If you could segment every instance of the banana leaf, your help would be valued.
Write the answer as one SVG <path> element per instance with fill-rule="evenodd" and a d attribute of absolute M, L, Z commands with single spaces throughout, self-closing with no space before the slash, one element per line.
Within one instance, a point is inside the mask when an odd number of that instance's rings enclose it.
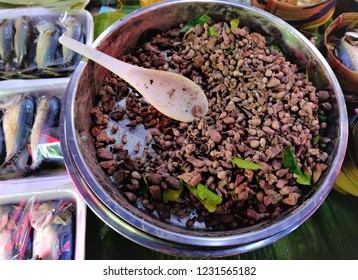
<path fill-rule="evenodd" d="M 126 15 L 126 13 L 115 11 L 111 11 L 103 13 L 94 16 L 94 39 L 95 39 L 106 29 L 115 22 L 121 18 Z"/>

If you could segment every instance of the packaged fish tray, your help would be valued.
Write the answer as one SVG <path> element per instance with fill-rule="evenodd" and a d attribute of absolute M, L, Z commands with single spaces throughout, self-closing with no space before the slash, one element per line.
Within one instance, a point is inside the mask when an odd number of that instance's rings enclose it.
<path fill-rule="evenodd" d="M 86 205 L 70 178 L 66 172 L 60 172 L 53 175 L 9 180 L 1 182 L 0 195 L 0 260 L 81 260 L 85 259 L 85 238 L 86 216 Z"/>
<path fill-rule="evenodd" d="M 89 45 L 93 40 L 93 17 L 87 10 L 65 11 L 61 11 L 40 7 L 33 7 L 31 8 L 0 9 L 0 80 L 19 79 L 32 79 L 62 77 L 67 77 L 71 74 L 81 58 L 81 56 L 69 49 L 64 47 L 57 41 L 61 35 L 65 35 Z"/>
<path fill-rule="evenodd" d="M 50 170 L 60 168 L 64 169 L 63 158 L 60 143 L 60 113 L 66 89 L 68 82 L 67 78 L 54 78 L 52 79 L 45 79 L 22 81 L 11 80 L 0 82 L 4 86 L 0 88 L 0 180 L 37 174 L 46 173 Z"/>

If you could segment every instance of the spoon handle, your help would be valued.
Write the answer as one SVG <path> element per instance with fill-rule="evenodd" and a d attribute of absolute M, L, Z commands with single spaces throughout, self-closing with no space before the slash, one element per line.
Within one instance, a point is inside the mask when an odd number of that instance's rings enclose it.
<path fill-rule="evenodd" d="M 128 71 L 133 67 L 129 64 L 125 63 L 95 49 L 78 41 L 71 38 L 67 36 L 61 35 L 58 40 L 61 44 L 71 49 L 84 56 L 101 65 L 124 79 L 128 75 Z"/>

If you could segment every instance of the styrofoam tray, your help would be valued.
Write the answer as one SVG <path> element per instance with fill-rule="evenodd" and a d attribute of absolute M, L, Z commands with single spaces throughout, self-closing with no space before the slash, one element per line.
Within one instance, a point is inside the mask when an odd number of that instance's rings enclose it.
<path fill-rule="evenodd" d="M 48 79 L 30 80 L 26 81 L 22 80 L 11 80 L 0 82 L 0 110 L 2 110 L 2 102 L 6 103 L 7 98 L 11 99 L 13 97 L 24 95 L 28 94 L 36 98 L 43 96 L 55 96 L 61 99 L 61 107 L 63 106 L 65 93 L 68 83 L 68 78 L 54 78 L 52 79 Z M 26 153 L 25 148 L 16 160 L 12 165 L 8 166 L 0 167 L 0 180 L 22 176 L 27 171 L 23 163 L 18 163 L 19 161 L 24 162 L 20 159 L 23 152 L 26 159 Z M 48 170 L 45 164 L 36 171 L 39 175 L 48 173 Z M 59 127 L 56 128 L 59 130 L 54 130 L 52 135 L 58 139 L 60 138 L 60 134 Z M 55 162 L 61 164 L 61 160 L 57 157 Z"/>
<path fill-rule="evenodd" d="M 23 80 L 6 80 L 0 82 L 0 102 L 2 98 L 13 96 L 20 94 L 26 94 L 30 93 L 32 94 L 39 95 L 54 94 L 59 97 L 64 96 L 68 83 L 70 78 L 65 77 L 63 78 L 51 78 L 45 79 Z"/>
<path fill-rule="evenodd" d="M 51 19 L 55 21 L 59 21 L 67 16 L 73 16 L 77 18 L 81 23 L 84 36 L 84 44 L 91 45 L 93 41 L 94 27 L 93 18 L 90 12 L 86 10 L 64 11 L 59 11 L 42 7 L 31 7 L 29 8 L 3 9 L 0 9 L 0 20 L 5 19 L 13 19 L 17 18 L 21 16 L 26 16 L 32 19 L 35 23 L 40 21 L 42 19 Z M 9 85 L 16 84 L 22 78 L 17 78 L 10 80 L 0 80 L 0 88 L 3 88 Z M 40 76 L 39 80 L 45 80 L 48 78 L 41 78 Z M 25 82 L 29 81 L 29 79 L 23 79 Z M 68 84 L 69 79 L 68 77 L 67 82 Z"/>
<path fill-rule="evenodd" d="M 0 205 L 15 204 L 32 199 L 42 202 L 46 201 L 63 199 L 71 201 L 74 205 L 75 209 L 75 223 L 76 221 L 74 237 L 75 244 L 74 248 L 74 260 L 85 260 L 85 243 L 86 221 L 86 216 L 87 206 L 83 199 L 80 195 L 66 171 L 62 171 L 50 176 L 38 176 L 2 181 L 0 181 Z"/>

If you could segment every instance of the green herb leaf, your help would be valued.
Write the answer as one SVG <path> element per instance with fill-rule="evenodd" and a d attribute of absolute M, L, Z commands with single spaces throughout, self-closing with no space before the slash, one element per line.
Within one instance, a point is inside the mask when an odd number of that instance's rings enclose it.
<path fill-rule="evenodd" d="M 325 122 L 326 121 L 328 117 L 325 115 L 319 115 L 318 118 L 320 122 Z"/>
<path fill-rule="evenodd" d="M 271 47 L 276 50 L 282 53 L 282 52 L 281 48 L 274 44 L 272 44 Z"/>
<path fill-rule="evenodd" d="M 211 213 L 215 212 L 217 205 L 207 204 L 201 201 L 201 202 L 210 213 Z"/>
<path fill-rule="evenodd" d="M 220 197 L 202 184 L 200 182 L 197 187 L 197 193 L 199 198 L 207 204 L 212 204 L 216 205 L 221 203 L 222 202 L 222 198 Z"/>
<path fill-rule="evenodd" d="M 298 176 L 296 180 L 297 182 L 298 183 L 302 185 L 311 185 L 311 176 L 306 175 L 304 174 L 300 174 L 302 175 Z"/>
<path fill-rule="evenodd" d="M 307 67 L 306 70 L 306 81 L 309 82 L 309 72 Z"/>
<path fill-rule="evenodd" d="M 295 157 L 292 151 L 290 146 L 286 146 L 282 151 L 282 163 L 285 167 L 290 169 L 290 171 L 298 176 L 297 180 L 296 178 L 297 183 L 304 185 L 311 185 L 311 176 L 310 176 L 303 174 L 298 165 Z"/>
<path fill-rule="evenodd" d="M 290 146 L 286 146 L 282 151 L 282 162 L 284 166 L 285 167 L 290 169 L 290 171 L 296 174 L 301 173 L 301 172 L 299 168 L 295 157 L 292 151 Z"/>
<path fill-rule="evenodd" d="M 198 199 L 210 213 L 214 212 L 215 211 L 218 204 L 222 203 L 222 198 L 220 197 L 209 189 L 204 186 L 203 184 L 199 183 L 196 188 L 191 187 L 187 184 L 185 184 L 188 188 Z"/>
<path fill-rule="evenodd" d="M 208 15 L 203 15 L 201 16 L 195 20 L 189 22 L 185 25 L 183 27 L 180 31 L 180 32 L 184 33 L 188 31 L 191 27 L 195 27 L 198 24 L 203 25 L 211 19 Z"/>
<path fill-rule="evenodd" d="M 210 26 L 212 27 L 209 27 L 208 31 L 209 37 L 213 37 L 213 36 L 217 35 L 217 32 L 214 27 Z"/>
<path fill-rule="evenodd" d="M 317 145 L 320 139 L 320 135 L 315 135 L 317 136 L 314 136 L 312 140 L 313 140 L 313 145 Z"/>
<path fill-rule="evenodd" d="M 163 196 L 163 200 L 166 202 L 171 201 L 176 201 L 179 197 L 182 191 L 182 188 L 178 190 L 174 190 L 169 188 L 167 189 L 166 189 L 162 192 Z"/>
<path fill-rule="evenodd" d="M 238 27 L 240 22 L 238 18 L 234 18 L 236 19 L 232 19 L 230 22 L 230 24 L 231 30 L 239 28 Z"/>
<path fill-rule="evenodd" d="M 228 50 L 224 50 L 225 55 L 228 55 L 232 53 L 234 49 L 235 48 L 232 48 Z"/>
<path fill-rule="evenodd" d="M 246 160 L 241 159 L 237 157 L 233 157 L 232 159 L 232 163 L 234 163 L 237 167 L 246 169 L 257 170 L 263 170 L 264 168 L 263 166 Z"/>
<path fill-rule="evenodd" d="M 148 183 L 146 177 L 142 177 L 144 184 L 142 183 L 140 184 L 140 188 L 138 193 L 139 195 L 143 195 L 147 193 L 148 189 Z"/>
<path fill-rule="evenodd" d="M 144 176 L 146 177 L 143 177 L 143 180 L 147 188 L 149 186 L 148 182 L 146 178 L 148 176 Z"/>

